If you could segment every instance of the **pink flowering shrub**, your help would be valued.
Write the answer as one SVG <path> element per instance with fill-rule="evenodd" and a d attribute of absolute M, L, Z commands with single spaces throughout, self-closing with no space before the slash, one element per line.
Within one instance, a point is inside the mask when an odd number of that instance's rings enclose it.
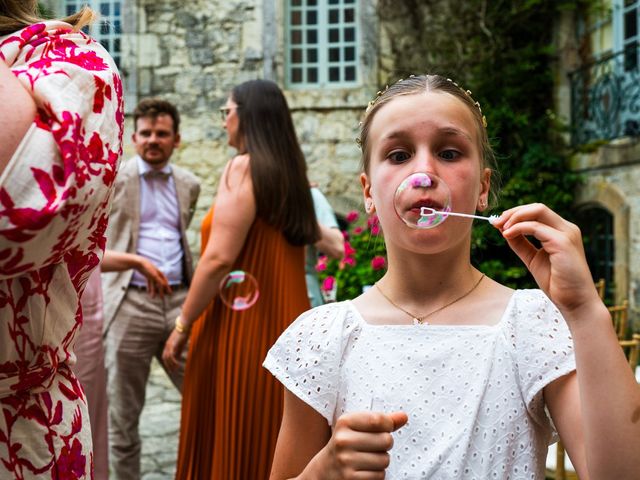
<path fill-rule="evenodd" d="M 321 256 L 316 265 L 321 284 L 321 289 L 326 299 L 331 300 L 337 299 L 338 301 L 355 298 L 362 293 L 363 287 L 372 285 L 386 273 L 386 250 L 377 216 L 373 215 L 364 221 L 360 221 L 360 214 L 356 211 L 350 211 L 346 217 L 348 224 L 347 230 L 342 232 L 345 238 L 345 257 L 341 260 L 331 260 Z"/>

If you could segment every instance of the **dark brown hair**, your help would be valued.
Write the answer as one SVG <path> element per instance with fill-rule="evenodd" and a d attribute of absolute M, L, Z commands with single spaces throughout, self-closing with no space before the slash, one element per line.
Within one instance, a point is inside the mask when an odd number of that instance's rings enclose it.
<path fill-rule="evenodd" d="M 173 121 L 173 129 L 175 134 L 179 133 L 180 117 L 178 110 L 173 104 L 165 100 L 157 98 L 147 98 L 140 101 L 133 112 L 133 120 L 134 132 L 137 128 L 137 119 L 147 117 L 155 120 L 159 115 L 165 114 L 170 116 Z"/>
<path fill-rule="evenodd" d="M 242 83 L 234 88 L 231 95 L 232 100 L 236 103 L 239 122 L 238 134 L 244 141 L 244 146 L 251 159 L 250 166 L 258 217 L 282 231 L 286 239 L 293 245 L 305 245 L 315 243 L 320 237 L 308 180 L 306 173 L 306 162 L 298 141 L 289 109 L 284 95 L 275 83 L 267 80 L 253 80 Z"/>
<path fill-rule="evenodd" d="M 37 0 L 0 0 L 0 35 L 5 35 L 13 33 L 21 29 L 44 20 L 37 15 Z M 75 30 L 79 30 L 92 22 L 95 18 L 95 12 L 86 6 L 73 15 L 59 19 L 73 26 Z"/>
<path fill-rule="evenodd" d="M 486 120 L 482 113 L 479 103 L 472 98 L 470 91 L 463 89 L 451 80 L 439 75 L 420 75 L 401 80 L 390 86 L 370 103 L 365 113 L 361 126 L 359 142 L 362 152 L 361 161 L 363 171 L 368 173 L 370 163 L 369 132 L 373 118 L 382 107 L 398 96 L 405 95 L 412 95 L 430 92 L 443 92 L 451 95 L 460 100 L 471 112 L 476 124 L 479 143 L 478 147 L 481 154 L 482 168 L 492 169 L 490 195 L 490 204 L 496 205 L 499 186 L 499 178 L 497 173 L 495 156 L 489 140 L 486 128 Z"/>

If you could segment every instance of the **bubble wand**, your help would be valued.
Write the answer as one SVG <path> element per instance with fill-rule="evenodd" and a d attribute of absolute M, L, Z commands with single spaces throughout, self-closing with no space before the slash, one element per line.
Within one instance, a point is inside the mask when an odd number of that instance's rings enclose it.
<path fill-rule="evenodd" d="M 456 216 L 460 217 L 478 219 L 487 221 L 491 224 L 494 224 L 498 219 L 500 215 L 491 215 L 488 217 L 469 214 L 460 213 L 448 211 L 436 211 L 435 209 L 428 207 L 421 207 L 420 212 L 421 217 L 434 217 L 435 215 L 452 216 Z"/>

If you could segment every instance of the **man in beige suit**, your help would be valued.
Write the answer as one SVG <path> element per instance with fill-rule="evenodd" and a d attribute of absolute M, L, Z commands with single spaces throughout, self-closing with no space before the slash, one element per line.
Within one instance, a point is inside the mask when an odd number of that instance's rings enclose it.
<path fill-rule="evenodd" d="M 146 278 L 134 270 L 103 274 L 104 309 L 106 364 L 108 376 L 109 411 L 109 439 L 112 472 L 117 480 L 140 479 L 140 457 L 141 445 L 138 428 L 140 414 L 143 407 L 151 361 L 154 356 L 162 363 L 161 354 L 184 300 L 193 270 L 192 260 L 185 233 L 192 217 L 200 189 L 199 182 L 193 174 L 179 167 L 170 165 L 170 157 L 180 141 L 178 111 L 171 103 L 158 99 L 145 99 L 139 103 L 134 112 L 134 131 L 132 140 L 138 155 L 121 165 L 116 180 L 115 191 L 107 234 L 107 249 L 138 254 L 148 259 L 159 268 L 169 281 L 170 289 L 162 295 L 149 295 Z M 176 387 L 181 389 L 184 361 L 180 370 L 167 373 Z"/>

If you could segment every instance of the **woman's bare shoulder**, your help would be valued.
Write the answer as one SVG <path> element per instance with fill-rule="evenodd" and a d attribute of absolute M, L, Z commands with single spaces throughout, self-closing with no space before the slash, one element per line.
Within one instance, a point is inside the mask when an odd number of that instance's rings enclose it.
<path fill-rule="evenodd" d="M 250 158 L 248 154 L 241 154 L 233 157 L 232 159 L 228 161 L 223 173 L 222 184 L 231 187 L 236 187 L 243 182 L 251 180 L 250 171 Z"/>

